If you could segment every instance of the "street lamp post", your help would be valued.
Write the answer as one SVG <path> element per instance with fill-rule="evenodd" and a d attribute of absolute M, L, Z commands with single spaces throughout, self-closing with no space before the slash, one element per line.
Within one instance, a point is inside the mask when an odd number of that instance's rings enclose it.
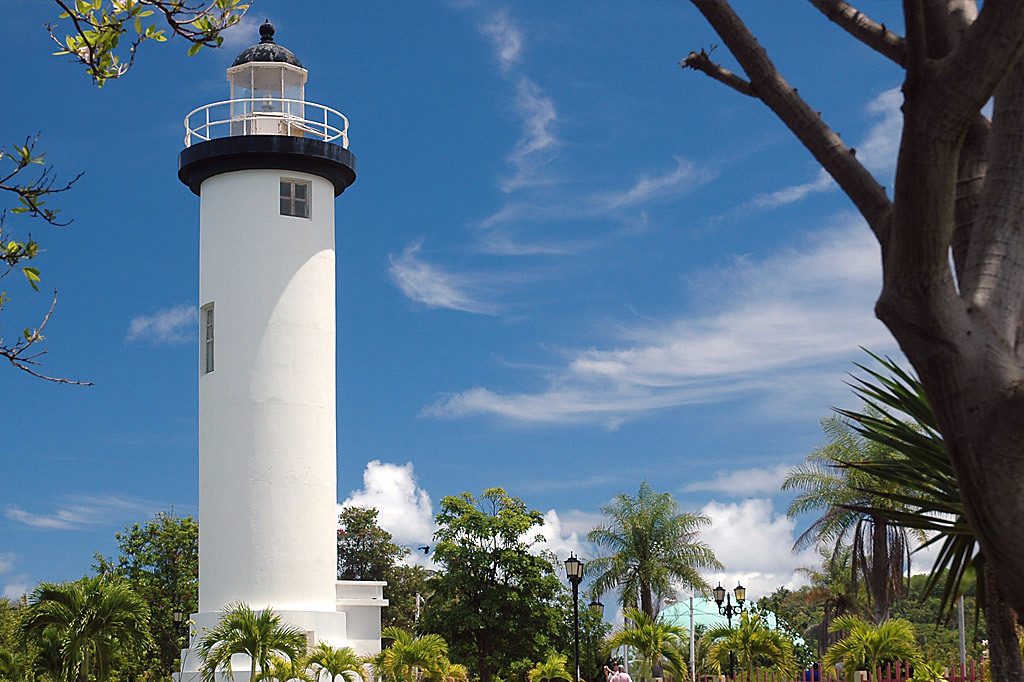
<path fill-rule="evenodd" d="M 573 587 L 574 629 L 575 671 L 575 675 L 574 682 L 579 682 L 580 678 L 579 653 L 579 626 L 578 603 L 578 591 L 579 585 L 582 580 L 584 571 L 584 563 L 579 560 L 573 553 L 565 562 L 566 574 Z"/>
<path fill-rule="evenodd" d="M 713 590 L 714 598 L 719 610 L 720 614 L 726 616 L 729 629 L 732 630 L 731 621 L 732 617 L 741 613 L 743 609 L 743 603 L 746 599 L 745 588 L 738 583 L 734 591 L 735 596 L 738 604 L 734 605 L 731 602 L 730 596 L 724 588 L 720 584 Z M 729 669 L 730 678 L 735 679 L 734 667 L 735 663 L 735 657 L 734 653 L 730 648 L 729 657 Z M 727 602 L 723 607 L 723 601 Z"/>

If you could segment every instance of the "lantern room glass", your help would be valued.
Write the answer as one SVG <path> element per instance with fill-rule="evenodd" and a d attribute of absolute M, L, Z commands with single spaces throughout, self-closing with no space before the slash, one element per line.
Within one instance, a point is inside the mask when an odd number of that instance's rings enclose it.
<path fill-rule="evenodd" d="M 233 130 L 231 134 L 261 134 L 267 126 L 258 120 L 264 117 L 279 118 L 295 118 L 301 120 L 304 116 L 304 86 L 307 76 L 307 70 L 288 64 L 273 62 L 251 62 L 227 69 L 230 86 L 231 112 L 232 119 L 243 124 L 239 130 Z"/>

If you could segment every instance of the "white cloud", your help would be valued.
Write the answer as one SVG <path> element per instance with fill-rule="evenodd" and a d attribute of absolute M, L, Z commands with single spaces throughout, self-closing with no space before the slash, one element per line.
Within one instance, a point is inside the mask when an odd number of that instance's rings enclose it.
<path fill-rule="evenodd" d="M 694 187 L 705 183 L 714 177 L 713 173 L 677 156 L 675 159 L 678 167 L 670 172 L 659 176 L 641 175 L 633 186 L 625 191 L 608 193 L 593 203 L 600 210 L 611 210 L 642 205 L 660 197 L 677 195 L 684 191 L 691 191 Z"/>
<path fill-rule="evenodd" d="M 14 553 L 6 552 L 8 553 L 0 553 L 0 575 L 9 572 L 13 567 L 15 563 L 16 557 Z"/>
<path fill-rule="evenodd" d="M 479 280 L 470 276 L 446 272 L 418 257 L 422 244 L 422 239 L 406 246 L 400 256 L 389 256 L 390 264 L 389 272 L 393 280 L 407 298 L 433 308 L 443 308 L 481 314 L 495 314 L 498 308 L 494 304 L 481 300 L 473 290 L 481 285 Z"/>
<path fill-rule="evenodd" d="M 121 520 L 125 511 L 143 511 L 151 514 L 155 509 L 153 504 L 113 497 L 79 496 L 66 503 L 59 506 L 56 511 L 49 513 L 33 513 L 14 505 L 8 505 L 5 514 L 8 519 L 36 528 L 59 530 L 74 530 L 90 525 L 110 524 Z"/>
<path fill-rule="evenodd" d="M 883 353 L 895 348 L 890 335 L 871 313 L 880 278 L 877 245 L 859 219 L 806 237 L 802 248 L 787 248 L 761 261 L 741 257 L 721 271 L 706 273 L 694 286 L 694 300 L 704 302 L 697 312 L 657 327 L 620 328 L 622 346 L 610 349 L 591 348 L 567 351 L 564 366 L 546 373 L 547 388 L 535 393 L 505 394 L 480 386 L 443 396 L 421 412 L 427 416 L 454 418 L 486 413 L 529 424 L 599 422 L 613 429 L 625 419 L 656 409 L 742 397 L 762 397 L 769 405 L 797 386 L 799 398 L 833 393 L 844 372 L 835 369 L 837 362 L 858 357 L 861 345 Z"/>
<path fill-rule="evenodd" d="M 130 342 L 142 339 L 157 343 L 182 343 L 191 340 L 196 333 L 198 320 L 198 311 L 194 306 L 186 305 L 181 305 L 176 307 L 163 309 L 151 316 L 143 315 L 138 316 L 131 320 L 129 328 L 125 341 Z"/>
<path fill-rule="evenodd" d="M 881 117 L 881 121 L 872 126 L 866 138 L 856 149 L 857 158 L 863 165 L 884 183 L 895 175 L 895 168 L 902 131 L 903 116 L 900 109 L 903 102 L 903 95 L 899 88 L 893 88 L 882 93 L 867 105 L 867 112 Z"/>
<path fill-rule="evenodd" d="M 788 187 L 769 193 L 757 195 L 751 201 L 749 205 L 754 208 L 774 208 L 796 202 L 812 194 L 832 190 L 837 186 L 834 179 L 822 168 L 814 181 Z"/>
<path fill-rule="evenodd" d="M 739 497 L 745 497 L 755 495 L 774 494 L 780 491 L 781 484 L 792 468 L 791 464 L 782 463 L 766 468 L 753 468 L 741 470 L 731 470 L 719 473 L 714 479 L 710 480 L 691 482 L 683 487 L 683 492 L 699 492 L 703 491 L 724 493 Z"/>
<path fill-rule="evenodd" d="M 413 547 L 415 552 L 415 546 L 433 544 L 433 535 L 437 528 L 434 518 L 432 502 L 429 493 L 420 487 L 416 479 L 412 462 L 401 465 L 373 460 L 367 464 L 363 477 L 363 488 L 354 491 L 341 503 L 340 507 L 373 507 L 378 509 L 378 521 L 381 527 L 391 533 L 396 543 Z"/>
<path fill-rule="evenodd" d="M 725 566 L 725 570 L 704 576 L 713 587 L 719 580 L 727 589 L 740 582 L 748 589 L 748 598 L 755 600 L 772 592 L 781 585 L 793 590 L 807 582 L 796 570 L 800 566 L 815 564 L 819 558 L 812 547 L 796 555 L 791 551 L 795 540 L 795 521 L 775 512 L 771 501 L 767 499 L 748 499 L 740 502 L 725 504 L 713 501 L 707 504 L 701 511 L 712 519 L 712 523 L 702 534 L 702 539 L 712 547 L 716 556 Z"/>
<path fill-rule="evenodd" d="M 523 132 L 515 147 L 508 157 L 508 161 L 515 169 L 515 175 L 502 181 L 500 186 L 503 191 L 508 192 L 526 187 L 553 183 L 551 179 L 540 172 L 552 159 L 560 143 L 553 129 L 558 114 L 553 100 L 543 94 L 539 86 L 524 75 L 517 82 L 514 100 L 514 107 L 522 122 Z"/>
<path fill-rule="evenodd" d="M 12 601 L 20 600 L 22 596 L 27 594 L 30 588 L 27 575 L 20 575 L 15 577 L 13 581 L 5 584 L 2 590 L 2 596 Z"/>
<path fill-rule="evenodd" d="M 585 559 L 588 555 L 589 545 L 581 537 L 580 530 L 563 525 L 558 513 L 554 508 L 544 514 L 543 523 L 539 528 L 533 528 L 527 533 L 531 538 L 539 534 L 544 537 L 544 541 L 536 544 L 533 549 L 535 553 L 545 550 L 551 552 L 563 561 L 569 557 L 570 553 Z"/>
<path fill-rule="evenodd" d="M 495 14 L 488 23 L 480 25 L 479 31 L 493 42 L 502 72 L 506 72 L 518 63 L 523 45 L 523 39 L 521 31 L 510 19 L 506 11 L 502 11 Z"/>

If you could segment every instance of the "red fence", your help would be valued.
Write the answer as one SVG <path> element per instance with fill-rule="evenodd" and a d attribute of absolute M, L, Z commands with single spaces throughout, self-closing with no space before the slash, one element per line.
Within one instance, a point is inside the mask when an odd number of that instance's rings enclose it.
<path fill-rule="evenodd" d="M 911 678 L 911 669 L 909 664 L 888 664 L 883 668 L 879 668 L 871 674 L 862 671 L 853 678 L 858 682 L 905 682 Z M 698 682 L 794 682 L 787 678 L 778 677 L 774 672 L 757 669 L 752 676 L 748 676 L 745 671 L 737 671 L 735 678 L 730 678 L 726 675 L 716 676 L 698 676 Z M 967 661 L 966 670 L 960 671 L 958 666 L 949 668 L 944 679 L 950 682 L 984 682 L 984 662 Z M 823 671 L 820 675 L 820 682 L 846 682 L 841 678 L 837 678 L 833 672 Z M 804 682 L 810 677 L 804 672 L 800 672 L 795 682 Z"/>

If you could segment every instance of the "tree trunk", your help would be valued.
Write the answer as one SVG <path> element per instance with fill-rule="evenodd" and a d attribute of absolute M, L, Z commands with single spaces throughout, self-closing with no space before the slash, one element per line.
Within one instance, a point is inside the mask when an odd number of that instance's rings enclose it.
<path fill-rule="evenodd" d="M 888 620 L 891 600 L 890 578 L 891 570 L 889 558 L 889 525 L 886 519 L 880 516 L 872 516 L 872 553 L 870 566 L 869 589 L 873 599 L 873 612 L 876 625 L 880 624 Z"/>
<path fill-rule="evenodd" d="M 990 653 L 991 679 L 1003 682 L 1024 682 L 1024 666 L 1022 662 L 1019 642 L 1016 633 L 1016 625 L 1013 611 L 1005 599 L 1005 595 L 997 579 L 987 565 L 984 577 L 985 596 L 984 611 Z"/>
<path fill-rule="evenodd" d="M 654 609 L 653 599 L 651 589 L 649 585 L 642 582 L 640 587 L 641 611 L 654 621 L 657 616 Z"/>

